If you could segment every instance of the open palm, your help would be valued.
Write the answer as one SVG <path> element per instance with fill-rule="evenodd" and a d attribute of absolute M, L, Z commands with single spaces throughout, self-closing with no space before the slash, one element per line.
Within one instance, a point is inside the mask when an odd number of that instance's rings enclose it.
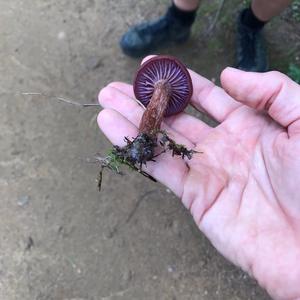
<path fill-rule="evenodd" d="M 190 148 L 203 152 L 195 154 L 192 160 L 187 161 L 164 154 L 158 157 L 156 162 L 147 164 L 146 171 L 171 189 L 181 198 L 183 203 L 191 212 L 198 226 L 224 256 L 256 278 L 261 285 L 276 299 L 300 299 L 300 194 L 297 189 L 300 185 L 300 87 L 282 74 L 275 72 L 261 74 L 244 72 L 229 68 L 223 71 L 221 79 L 223 90 L 204 78 L 191 71 L 194 89 L 191 104 L 199 110 L 205 112 L 221 124 L 213 129 L 201 121 L 184 113 L 166 119 L 163 125 L 170 137 Z M 105 108 L 99 115 L 98 120 L 100 128 L 114 144 L 123 145 L 124 136 L 133 137 L 137 135 L 137 128 L 143 112 L 142 107 L 134 100 L 132 86 L 124 83 L 111 83 L 99 93 L 100 104 Z"/>

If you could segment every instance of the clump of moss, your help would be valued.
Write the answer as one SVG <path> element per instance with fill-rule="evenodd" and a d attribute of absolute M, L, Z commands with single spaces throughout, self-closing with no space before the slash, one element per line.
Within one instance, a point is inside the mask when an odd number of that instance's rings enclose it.
<path fill-rule="evenodd" d="M 123 164 L 131 169 L 138 172 L 144 176 L 156 182 L 154 178 L 143 170 L 142 166 L 147 164 L 147 161 L 155 161 L 155 158 L 166 152 L 170 152 L 172 156 L 179 156 L 183 159 L 192 159 L 193 153 L 202 153 L 191 149 L 187 149 L 183 144 L 178 144 L 163 131 L 159 131 L 153 139 L 145 134 L 139 135 L 132 140 L 126 137 L 124 139 L 126 144 L 123 148 L 116 145 L 110 150 L 106 157 L 95 157 L 98 162 L 100 162 L 101 167 L 98 180 L 98 187 L 101 191 L 102 175 L 103 171 L 105 168 L 109 169 L 118 174 L 122 175 L 121 168 Z"/>
<path fill-rule="evenodd" d="M 300 22 L 300 0 L 294 0 L 291 6 L 292 14 L 293 19 L 297 21 L 298 22 Z"/>

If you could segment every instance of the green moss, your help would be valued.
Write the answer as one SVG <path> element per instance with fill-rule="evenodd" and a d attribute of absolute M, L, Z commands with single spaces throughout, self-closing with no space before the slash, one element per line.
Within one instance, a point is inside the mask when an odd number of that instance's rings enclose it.
<path fill-rule="evenodd" d="M 294 0 L 291 6 L 292 14 L 293 19 L 297 21 L 298 22 L 300 22 L 300 0 Z"/>
<path fill-rule="evenodd" d="M 289 77 L 290 77 L 296 82 L 300 84 L 300 66 L 298 66 L 292 63 L 290 63 L 288 71 L 288 73 L 287 73 Z"/>

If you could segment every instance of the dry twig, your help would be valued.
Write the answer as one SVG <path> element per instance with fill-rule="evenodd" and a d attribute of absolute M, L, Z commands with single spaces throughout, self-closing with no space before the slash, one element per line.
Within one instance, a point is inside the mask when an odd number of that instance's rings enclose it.
<path fill-rule="evenodd" d="M 48 95 L 43 93 L 37 92 L 22 92 L 21 95 L 23 95 L 42 96 L 43 97 L 55 99 L 62 102 L 73 105 L 80 107 L 98 107 L 101 106 L 97 103 L 83 103 L 77 102 L 72 100 L 57 96 Z"/>

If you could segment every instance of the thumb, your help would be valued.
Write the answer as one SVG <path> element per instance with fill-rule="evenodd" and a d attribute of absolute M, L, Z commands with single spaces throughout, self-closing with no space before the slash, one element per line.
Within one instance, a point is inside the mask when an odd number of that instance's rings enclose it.
<path fill-rule="evenodd" d="M 281 125 L 287 128 L 289 135 L 300 133 L 300 86 L 282 73 L 274 71 L 265 73 L 261 73 L 247 72 L 232 68 L 226 68 L 221 75 L 221 83 L 224 89 L 236 100 L 248 106 L 258 110 L 266 110 L 270 116 Z"/>

